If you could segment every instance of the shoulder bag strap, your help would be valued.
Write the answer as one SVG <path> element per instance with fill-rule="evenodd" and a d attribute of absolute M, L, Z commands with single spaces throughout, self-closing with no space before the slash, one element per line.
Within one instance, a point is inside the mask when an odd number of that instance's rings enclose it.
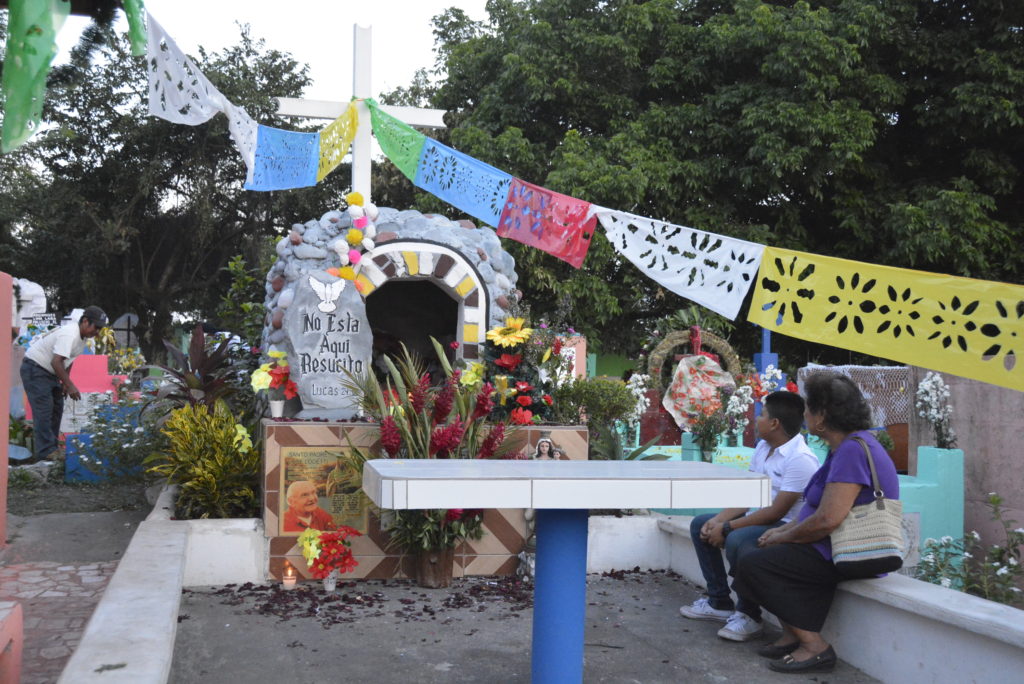
<path fill-rule="evenodd" d="M 871 474 L 874 491 L 875 501 L 878 508 L 884 508 L 883 500 L 884 498 L 884 492 L 881 488 L 876 469 L 870 450 L 865 441 L 860 437 L 853 438 L 861 445 L 866 455 Z"/>

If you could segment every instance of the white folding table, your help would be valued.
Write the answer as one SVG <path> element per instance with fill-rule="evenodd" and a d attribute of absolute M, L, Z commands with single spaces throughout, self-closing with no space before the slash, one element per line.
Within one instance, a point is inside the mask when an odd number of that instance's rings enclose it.
<path fill-rule="evenodd" d="M 536 684 L 582 682 L 586 594 L 588 508 L 698 508 L 763 507 L 771 504 L 770 480 L 764 476 L 725 466 L 683 461 L 566 461 L 379 459 L 365 463 L 362 488 L 374 503 L 384 509 L 512 508 L 537 508 L 537 545 L 532 644 L 532 681 Z"/>

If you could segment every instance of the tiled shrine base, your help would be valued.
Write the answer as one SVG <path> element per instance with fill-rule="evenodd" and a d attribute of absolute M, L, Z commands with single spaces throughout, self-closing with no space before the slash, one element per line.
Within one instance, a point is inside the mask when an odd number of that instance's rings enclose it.
<path fill-rule="evenodd" d="M 0 567 L 0 600 L 18 601 L 22 606 L 24 617 L 24 643 L 21 684 L 52 684 L 57 681 L 69 658 L 76 647 L 88 621 L 117 566 L 115 561 L 81 564 L 67 564 L 52 562 L 39 562 L 11 565 Z"/>
<path fill-rule="evenodd" d="M 296 448 L 346 450 L 350 441 L 356 447 L 373 448 L 377 426 L 363 423 L 299 422 L 280 422 L 264 419 L 265 451 L 264 522 L 269 541 L 269 577 L 280 580 L 290 566 L 299 577 L 310 578 L 306 563 L 296 542 L 297 534 L 282 534 L 281 515 L 283 498 L 281 464 L 282 450 Z M 453 576 L 480 575 L 510 575 L 518 568 L 518 555 L 523 549 L 530 532 L 523 509 L 491 509 L 484 513 L 484 538 L 465 542 L 455 549 Z M 387 548 L 387 535 L 381 531 L 379 518 L 371 510 L 368 514 L 365 534 L 352 540 L 352 549 L 359 566 L 345 578 L 387 579 L 413 576 L 415 557 L 402 555 L 398 550 Z M 519 431 L 516 438 L 522 443 L 520 450 L 526 457 L 533 454 L 540 439 L 548 438 L 571 460 L 586 459 L 588 451 L 588 432 L 584 426 L 533 426 Z"/>

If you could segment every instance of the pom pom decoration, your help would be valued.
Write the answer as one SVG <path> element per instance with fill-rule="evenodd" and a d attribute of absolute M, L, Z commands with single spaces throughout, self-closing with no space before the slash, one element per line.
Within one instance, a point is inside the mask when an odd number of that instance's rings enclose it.
<path fill-rule="evenodd" d="M 349 261 L 352 265 L 356 265 L 361 261 L 362 255 L 358 250 L 354 249 L 349 251 L 348 256 Z"/>
<path fill-rule="evenodd" d="M 346 235 L 346 240 L 350 245 L 355 246 L 359 245 L 363 239 L 363 232 L 359 230 L 355 229 L 350 229 Z"/>
<path fill-rule="evenodd" d="M 364 202 L 364 198 L 362 194 L 354 191 L 345 195 L 344 198 L 348 205 L 363 206 Z"/>
<path fill-rule="evenodd" d="M 347 208 L 347 214 L 354 219 L 359 218 L 364 216 L 364 210 L 361 206 L 353 205 Z"/>
<path fill-rule="evenodd" d="M 340 267 L 338 275 L 341 278 L 345 280 L 354 280 L 356 276 L 354 269 L 350 266 L 345 266 L 341 268 Z"/>
<path fill-rule="evenodd" d="M 377 231 L 375 226 L 372 222 L 364 229 L 365 237 L 370 238 L 376 238 Z"/>
<path fill-rule="evenodd" d="M 369 218 L 365 216 L 361 216 L 354 219 L 353 222 L 353 228 L 363 230 L 369 225 Z"/>
<path fill-rule="evenodd" d="M 364 238 L 361 243 L 366 251 L 370 251 L 374 249 L 375 246 L 374 241 L 368 238 Z"/>
<path fill-rule="evenodd" d="M 379 215 L 379 211 L 376 205 L 372 203 L 366 203 L 363 207 L 366 216 L 368 216 L 371 221 L 376 221 Z"/>

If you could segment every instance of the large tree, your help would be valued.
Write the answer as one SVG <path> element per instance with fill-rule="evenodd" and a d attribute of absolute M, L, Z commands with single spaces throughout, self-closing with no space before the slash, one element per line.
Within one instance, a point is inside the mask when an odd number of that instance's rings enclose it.
<path fill-rule="evenodd" d="M 43 284 L 52 295 L 54 311 L 96 302 L 113 315 L 130 310 L 139 314 L 143 347 L 149 356 L 160 353 L 175 311 L 205 318 L 212 314 L 230 283 L 225 267 L 232 255 L 245 254 L 251 264 L 269 235 L 281 234 L 292 222 L 308 220 L 335 206 L 349 178 L 342 168 L 311 189 L 263 193 L 242 190 L 246 169 L 229 136 L 224 115 L 196 127 L 175 124 L 146 115 L 147 80 L 144 59 L 130 57 L 127 42 L 106 30 L 104 42 L 90 54 L 82 50 L 51 84 L 44 113 L 45 128 L 20 154 L 22 175 L 3 180 L 19 190 L 0 199 L 0 218 L 10 219 L 14 243 L 0 254 L 5 269 Z M 276 119 L 274 96 L 299 96 L 309 81 L 305 68 L 287 54 L 269 48 L 242 28 L 238 43 L 218 53 L 196 55 L 200 68 L 230 101 L 245 108 L 257 122 L 293 129 L 295 125 Z"/>
<path fill-rule="evenodd" d="M 606 206 L 760 242 L 877 263 L 1020 283 L 1024 271 L 1024 253 L 1019 240 L 1024 208 L 1024 4 L 993 0 L 832 0 L 813 2 L 630 0 L 490 0 L 488 21 L 475 24 L 457 9 L 435 18 L 441 82 L 429 99 L 450 112 L 451 141 L 458 148 L 526 180 Z M 685 303 L 647 280 L 615 254 L 600 232 L 579 272 L 536 250 L 513 246 L 525 294 L 542 313 L 565 290 L 573 297 L 576 325 L 608 348 L 623 347 L 646 322 Z"/>

